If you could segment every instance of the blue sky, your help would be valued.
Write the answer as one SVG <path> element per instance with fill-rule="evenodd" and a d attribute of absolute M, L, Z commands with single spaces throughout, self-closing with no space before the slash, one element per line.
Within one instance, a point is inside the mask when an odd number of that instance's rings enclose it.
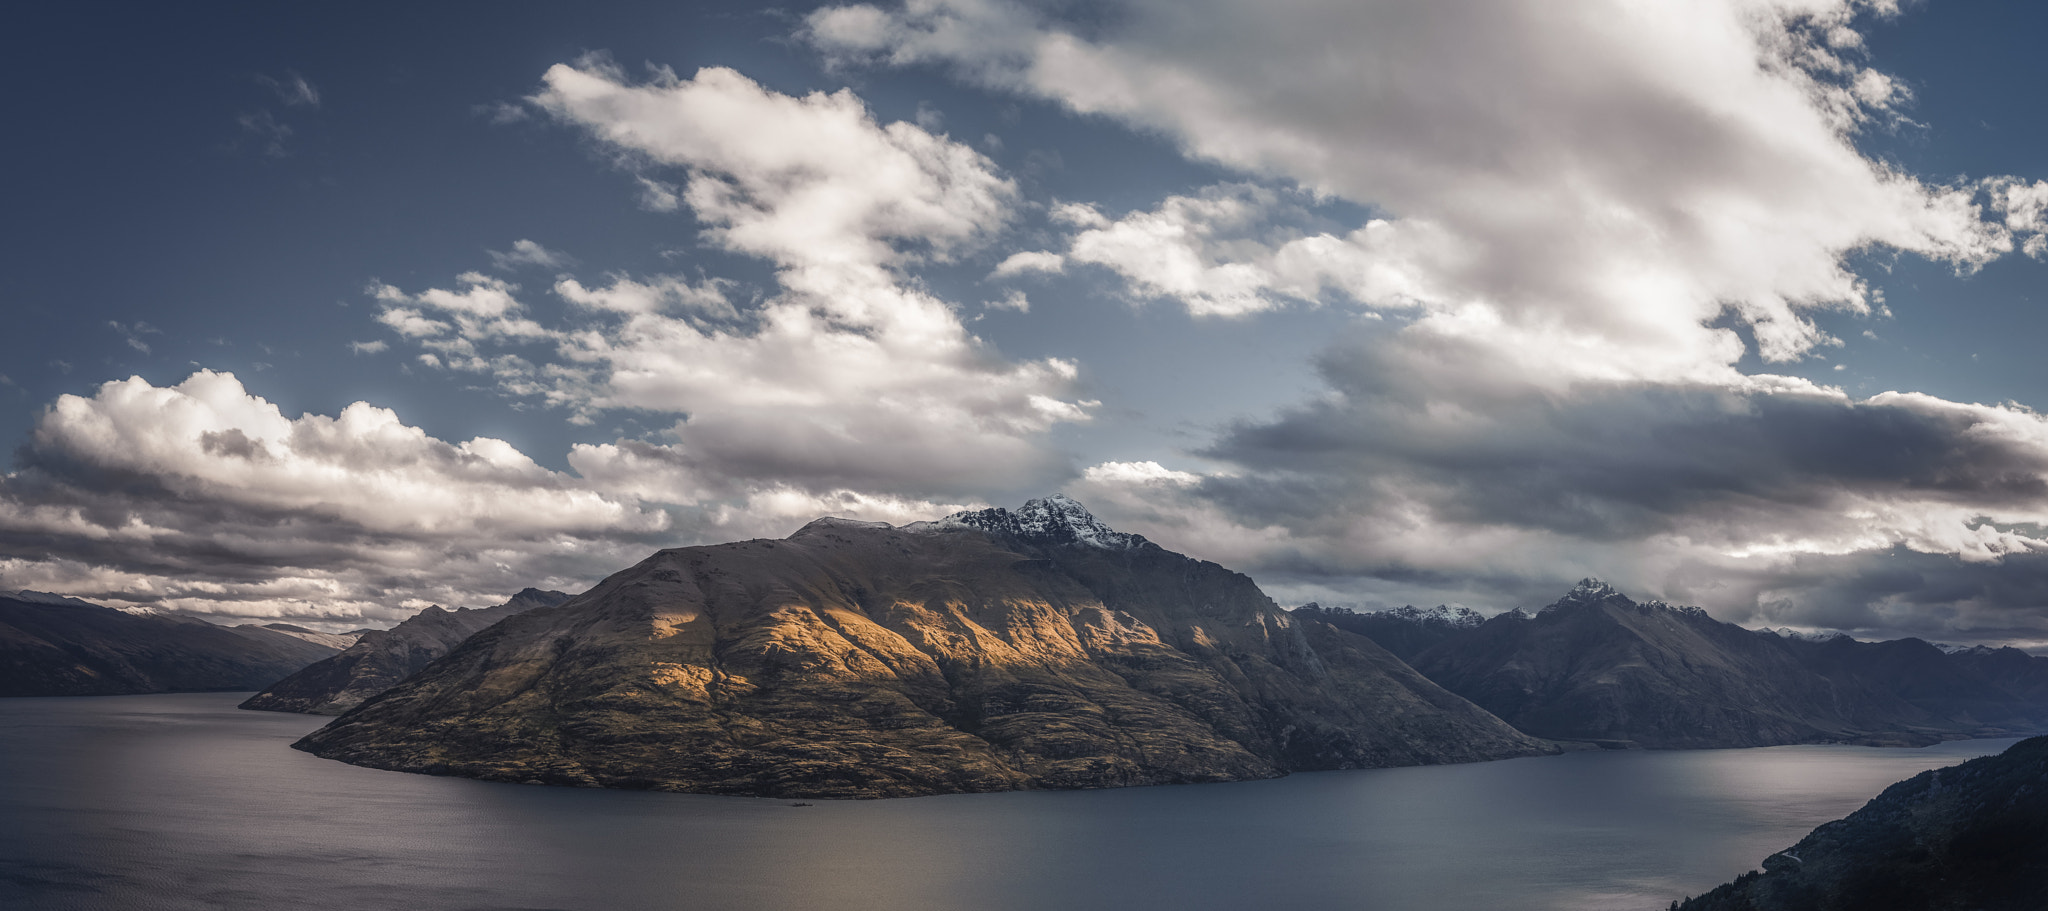
<path fill-rule="evenodd" d="M 575 590 L 657 547 L 783 534 L 827 512 L 898 523 L 1065 489 L 1117 526 L 1250 573 L 1283 603 L 1542 605 L 1586 574 L 1741 622 L 1966 641 L 2048 644 L 2048 363 L 2040 359 L 2048 166 L 2029 64 L 2044 15 L 2001 4 L 1742 0 L 1663 12 L 1605 3 L 1015 5 L 949 0 L 904 6 L 632 4 L 541 10 L 453 4 L 332 7 L 73 5 L 30 12 L 6 40 L 21 138 L 7 146 L 0 427 L 15 453 L 0 494 L 0 588 L 50 589 L 113 603 L 349 627 L 392 620 L 427 603 L 489 604 L 528 584 Z"/>

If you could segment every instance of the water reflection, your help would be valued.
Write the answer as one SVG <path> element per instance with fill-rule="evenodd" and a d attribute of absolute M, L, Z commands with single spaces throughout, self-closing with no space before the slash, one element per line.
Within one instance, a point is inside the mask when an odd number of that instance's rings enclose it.
<path fill-rule="evenodd" d="M 284 747 L 325 719 L 234 710 L 235 695 L 0 700 L 0 816 L 16 823 L 0 832 L 0 904 L 10 908 L 233 908 L 328 907 L 641 909 L 1072 909 L 1306 907 L 1365 909 L 1654 909 L 1741 873 L 1823 821 L 1845 815 L 1894 780 L 2001 749 L 2012 741 L 1971 741 L 1917 751 L 1824 746 L 1670 753 L 1589 753 L 1462 766 L 1314 774 L 1232 785 L 816 803 L 544 788 L 378 772 L 313 758 Z"/>

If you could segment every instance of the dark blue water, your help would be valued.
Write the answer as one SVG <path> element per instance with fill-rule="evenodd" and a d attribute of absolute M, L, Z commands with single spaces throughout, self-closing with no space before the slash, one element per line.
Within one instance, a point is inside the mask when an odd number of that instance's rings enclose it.
<path fill-rule="evenodd" d="M 1421 909 L 1449 911 L 1656 909 L 1725 881 L 1915 772 L 2002 750 L 2011 740 L 1961 742 L 1923 750 L 1803 746 L 1727 751 L 1593 753 L 1458 766 L 1306 774 L 1269 782 L 1099 791 L 998 794 L 790 806 L 782 801 L 504 785 L 367 770 L 290 751 L 286 745 L 327 719 L 234 710 L 241 693 L 58 699 L 0 699 L 0 908 L 110 909 L 844 909 L 1058 909 Z"/>

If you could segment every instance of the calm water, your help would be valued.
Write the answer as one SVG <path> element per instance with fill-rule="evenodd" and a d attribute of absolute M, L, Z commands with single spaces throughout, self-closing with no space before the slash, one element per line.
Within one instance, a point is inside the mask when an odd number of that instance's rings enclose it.
<path fill-rule="evenodd" d="M 1459 766 L 1306 774 L 1269 782 L 1082 792 L 1015 793 L 789 806 L 783 801 L 503 785 L 362 769 L 293 752 L 285 746 L 326 719 L 234 710 L 242 693 L 58 699 L 0 699 L 0 902 L 6 908 L 231 909 L 892 909 L 1485 909 L 1657 909 L 1744 872 L 1821 822 L 1847 814 L 1895 779 L 2004 749 L 2013 740 L 1967 741 L 1923 750 L 1817 747 L 1685 752 L 1590 753 Z"/>

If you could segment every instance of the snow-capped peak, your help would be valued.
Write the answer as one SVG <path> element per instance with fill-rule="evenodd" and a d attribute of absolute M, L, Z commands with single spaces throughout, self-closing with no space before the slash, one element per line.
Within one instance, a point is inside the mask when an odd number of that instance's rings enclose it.
<path fill-rule="evenodd" d="M 1597 600 L 1622 594 L 1621 592 L 1598 578 L 1588 577 L 1581 580 L 1567 596 L 1576 600 Z"/>
<path fill-rule="evenodd" d="M 1838 639 L 1854 639 L 1845 633 L 1838 631 L 1823 630 L 1817 631 L 1802 631 L 1787 627 L 1765 628 L 1759 631 L 1767 633 L 1786 639 L 1800 641 L 1820 643 L 1828 642 Z"/>
<path fill-rule="evenodd" d="M 1440 605 L 1426 610 L 1411 606 L 1373 612 L 1381 616 L 1429 626 L 1446 626 L 1456 628 L 1467 628 L 1480 625 L 1486 619 L 1477 612 L 1462 606 L 1454 608 L 1446 605 Z"/>
<path fill-rule="evenodd" d="M 1145 542 L 1141 536 L 1115 531 L 1099 521 L 1079 502 L 1062 494 L 1028 501 L 1014 513 L 1000 507 L 956 513 L 930 525 L 937 527 L 969 527 L 992 533 L 1045 542 L 1081 544 L 1106 549 L 1127 549 Z"/>
<path fill-rule="evenodd" d="M 1598 603 L 1611 599 L 1619 598 L 1624 601 L 1629 601 L 1621 592 L 1598 578 L 1589 577 L 1583 579 L 1568 593 L 1556 602 L 1538 611 L 1539 615 L 1548 614 L 1560 608 L 1569 606 Z"/>
<path fill-rule="evenodd" d="M 1944 643 L 1933 643 L 1946 654 L 1955 655 L 1985 655 L 1996 654 L 2000 649 L 1990 646 L 1981 644 L 1967 645 Z"/>

